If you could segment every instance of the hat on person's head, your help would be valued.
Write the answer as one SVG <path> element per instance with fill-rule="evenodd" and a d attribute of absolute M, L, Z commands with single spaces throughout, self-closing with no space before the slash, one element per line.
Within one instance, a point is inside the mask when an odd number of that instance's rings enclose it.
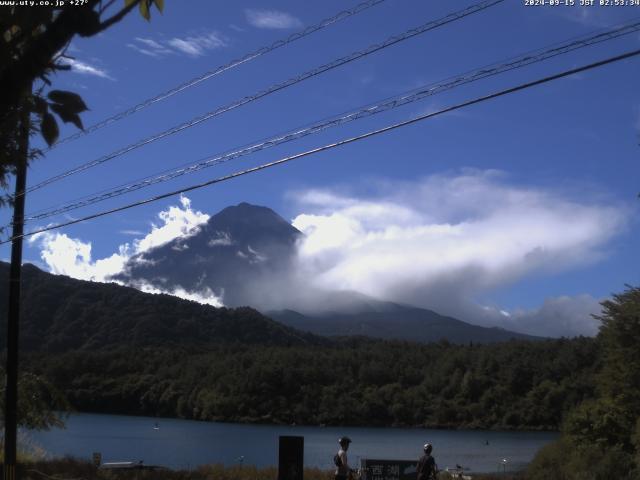
<path fill-rule="evenodd" d="M 430 453 L 432 450 L 432 445 L 430 443 L 426 443 L 423 448 L 426 453 Z"/>
<path fill-rule="evenodd" d="M 345 436 L 339 438 L 338 443 L 342 445 L 343 444 L 348 444 L 352 442 L 352 441 L 349 437 Z"/>

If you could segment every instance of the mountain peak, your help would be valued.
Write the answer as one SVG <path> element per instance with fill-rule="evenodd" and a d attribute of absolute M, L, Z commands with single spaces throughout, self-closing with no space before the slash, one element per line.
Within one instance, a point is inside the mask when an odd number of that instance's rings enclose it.
<path fill-rule="evenodd" d="M 267 207 L 256 205 L 251 204 L 247 202 L 241 202 L 237 205 L 234 207 L 236 208 L 255 209 L 261 209 L 272 210 Z M 232 206 L 231 206 L 227 208 L 235 208 Z"/>
<path fill-rule="evenodd" d="M 225 208 L 218 213 L 214 215 L 209 219 L 208 226 L 213 226 L 217 228 L 224 227 L 236 228 L 242 226 L 248 227 L 253 231 L 265 229 L 284 229 L 289 233 L 297 236 L 301 233 L 288 222 L 274 211 L 267 207 L 250 204 L 246 202 L 242 202 L 234 206 L 230 206 Z"/>
<path fill-rule="evenodd" d="M 227 207 L 211 217 L 206 226 L 206 235 L 214 236 L 218 233 L 223 232 L 230 234 L 238 241 L 252 243 L 256 242 L 281 243 L 289 244 L 300 236 L 301 232 L 274 211 L 267 207 L 249 204 L 245 201 L 234 206 Z"/>
<path fill-rule="evenodd" d="M 228 307 L 253 304 L 257 289 L 255 283 L 256 279 L 269 279 L 268 284 L 272 284 L 275 276 L 287 271 L 295 255 L 295 246 L 302 233 L 270 208 L 243 202 L 226 208 L 209 218 L 208 222 L 188 237 L 174 239 L 170 242 L 143 253 L 127 263 L 125 272 L 114 278 L 124 282 L 150 284 L 158 288 L 173 290 L 179 288 L 194 292 L 214 292 Z"/>

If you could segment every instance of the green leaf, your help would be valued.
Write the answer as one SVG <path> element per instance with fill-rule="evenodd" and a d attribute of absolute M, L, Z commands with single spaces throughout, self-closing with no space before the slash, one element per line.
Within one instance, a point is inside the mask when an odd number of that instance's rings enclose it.
<path fill-rule="evenodd" d="M 41 96 L 37 95 L 33 95 L 32 97 L 34 106 L 33 111 L 37 113 L 41 116 L 45 115 L 47 113 L 48 107 L 48 103 Z"/>
<path fill-rule="evenodd" d="M 4 38 L 5 42 L 9 43 L 21 30 L 19 26 L 17 25 L 13 25 L 5 31 L 4 36 Z"/>
<path fill-rule="evenodd" d="M 164 0 L 153 0 L 155 4 L 157 9 L 162 13 L 164 8 Z"/>
<path fill-rule="evenodd" d="M 54 102 L 65 106 L 67 111 L 74 113 L 79 113 L 88 110 L 88 108 L 81 97 L 77 94 L 72 92 L 59 90 L 53 90 L 48 93 L 48 98 Z"/>
<path fill-rule="evenodd" d="M 139 4 L 139 9 L 142 16 L 148 21 L 150 20 L 149 0 L 141 0 Z"/>
<path fill-rule="evenodd" d="M 66 123 L 72 122 L 77 128 L 83 130 L 83 126 L 80 118 L 78 114 L 72 110 L 68 109 L 67 105 L 58 104 L 52 103 L 49 107 Z"/>
<path fill-rule="evenodd" d="M 134 3 L 135 3 L 136 0 L 125 0 L 125 7 L 128 7 Z"/>
<path fill-rule="evenodd" d="M 59 135 L 59 131 L 57 123 L 53 115 L 47 112 L 42 118 L 40 126 L 42 134 L 45 140 L 49 146 L 53 145 L 57 139 Z"/>

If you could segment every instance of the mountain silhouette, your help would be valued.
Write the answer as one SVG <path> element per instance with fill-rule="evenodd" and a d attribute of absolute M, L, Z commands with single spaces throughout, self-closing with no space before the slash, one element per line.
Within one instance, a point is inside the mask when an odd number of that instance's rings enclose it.
<path fill-rule="evenodd" d="M 289 270 L 295 255 L 295 244 L 303 234 L 269 208 L 242 203 L 224 209 L 186 238 L 177 238 L 165 244 L 135 256 L 129 260 L 123 272 L 111 278 L 132 285 L 147 284 L 158 288 L 172 290 L 179 288 L 192 292 L 211 292 L 222 299 L 226 306 L 240 306 L 253 304 L 262 285 L 273 285 L 273 278 L 284 276 Z"/>
<path fill-rule="evenodd" d="M 378 300 L 356 292 L 319 290 L 312 287 L 308 278 L 300 277 L 295 267 L 297 243 L 303 238 L 303 234 L 271 209 L 245 203 L 223 209 L 187 237 L 179 238 L 131 258 L 127 264 L 124 272 L 112 278 L 134 286 L 144 284 L 171 291 L 180 288 L 203 295 L 216 295 L 225 305 L 234 307 L 247 305 L 261 310 L 278 321 L 297 329 L 321 335 L 361 335 L 379 338 L 409 340 L 428 342 L 444 339 L 456 343 L 506 341 L 513 338 L 524 339 L 538 338 L 497 328 L 488 328 L 475 325 L 425 309 Z"/>
<path fill-rule="evenodd" d="M 244 344 L 281 346 L 323 344 L 325 339 L 294 330 L 268 318 L 256 310 L 245 307 L 236 309 L 216 308 L 164 294 L 149 294 L 124 286 L 79 280 L 64 276 L 46 273 L 31 264 L 25 264 L 22 271 L 20 335 L 21 351 L 59 352 L 81 350 L 92 351 L 117 348 L 155 346 L 202 348 L 213 345 Z M 0 290 L 8 290 L 9 264 L 0 261 Z M 0 319 L 0 342 L 5 343 L 6 327 L 6 315 Z M 0 311 L 7 311 L 7 297 L 3 294 L 0 298 Z"/>
<path fill-rule="evenodd" d="M 286 325 L 302 331 L 324 336 L 366 336 L 374 338 L 411 341 L 425 343 L 435 342 L 443 340 L 458 344 L 505 342 L 513 339 L 522 340 L 541 340 L 542 338 L 497 328 L 491 328 L 474 325 L 451 317 L 441 315 L 431 310 L 397 304 L 390 302 L 380 302 L 379 308 L 347 312 L 342 311 L 313 314 L 305 314 L 292 310 L 285 310 L 266 312 L 268 316 Z"/>

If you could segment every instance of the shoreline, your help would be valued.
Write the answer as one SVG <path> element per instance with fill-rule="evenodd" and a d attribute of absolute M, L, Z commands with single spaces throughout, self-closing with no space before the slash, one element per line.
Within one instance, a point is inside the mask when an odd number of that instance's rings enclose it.
<path fill-rule="evenodd" d="M 256 467 L 252 465 L 243 465 L 227 466 L 217 463 L 203 464 L 190 469 L 175 469 L 163 467 L 155 467 L 150 465 L 141 468 L 121 469 L 106 469 L 100 468 L 92 462 L 74 457 L 48 459 L 26 459 L 18 463 L 20 477 L 26 480 L 48 478 L 57 478 L 66 476 L 70 478 L 82 478 L 86 480 L 100 480 L 116 478 L 130 479 L 151 478 L 155 480 L 210 480 L 214 478 L 220 480 L 276 480 L 278 473 L 277 466 L 263 467 Z M 491 480 L 524 479 L 525 469 L 503 473 L 499 472 L 476 472 L 468 471 L 463 474 L 471 476 L 473 480 Z M 323 469 L 312 467 L 303 467 L 303 476 L 304 480 L 334 480 L 334 469 Z M 439 475 L 439 479 L 452 479 L 456 477 Z"/>
<path fill-rule="evenodd" d="M 232 466 L 242 457 L 245 464 L 266 467 L 276 465 L 278 460 L 278 438 L 284 436 L 304 436 L 304 464 L 310 467 L 331 468 L 337 437 L 347 434 L 357 442 L 352 450 L 354 467 L 363 459 L 414 460 L 418 458 L 426 441 L 432 443 L 437 451 L 436 460 L 440 467 L 453 467 L 460 464 L 477 472 L 492 472 L 497 470 L 503 457 L 509 459 L 509 467 L 515 469 L 525 468 L 540 448 L 555 441 L 559 434 L 538 431 L 504 432 L 481 430 L 443 430 L 415 428 L 410 429 L 370 427 L 327 427 L 278 425 L 192 421 L 162 417 L 129 416 L 74 413 L 67 420 L 67 428 L 28 434 L 29 438 L 51 456 L 60 457 L 70 455 L 90 460 L 92 452 L 100 452 L 104 462 L 144 460 L 148 464 L 156 464 L 178 469 L 216 462 Z"/>
<path fill-rule="evenodd" d="M 555 433 L 560 434 L 560 429 L 536 428 L 497 428 L 475 427 L 467 425 L 456 426 L 450 425 L 437 425 L 433 426 L 417 425 L 400 425 L 396 424 L 386 425 L 356 424 L 299 424 L 293 423 L 260 421 L 260 419 L 250 419 L 234 421 L 226 420 L 207 420 L 179 417 L 173 417 L 151 416 L 136 414 L 112 412 L 88 411 L 70 411 L 66 412 L 62 412 L 63 418 L 69 415 L 104 415 L 143 418 L 158 421 L 163 419 L 204 423 L 211 423 L 227 425 L 240 425 L 274 427 L 298 427 L 321 428 L 360 428 L 383 429 L 433 430 L 446 431 L 463 431 L 476 432 L 515 433 L 519 432 L 526 433 Z"/>

